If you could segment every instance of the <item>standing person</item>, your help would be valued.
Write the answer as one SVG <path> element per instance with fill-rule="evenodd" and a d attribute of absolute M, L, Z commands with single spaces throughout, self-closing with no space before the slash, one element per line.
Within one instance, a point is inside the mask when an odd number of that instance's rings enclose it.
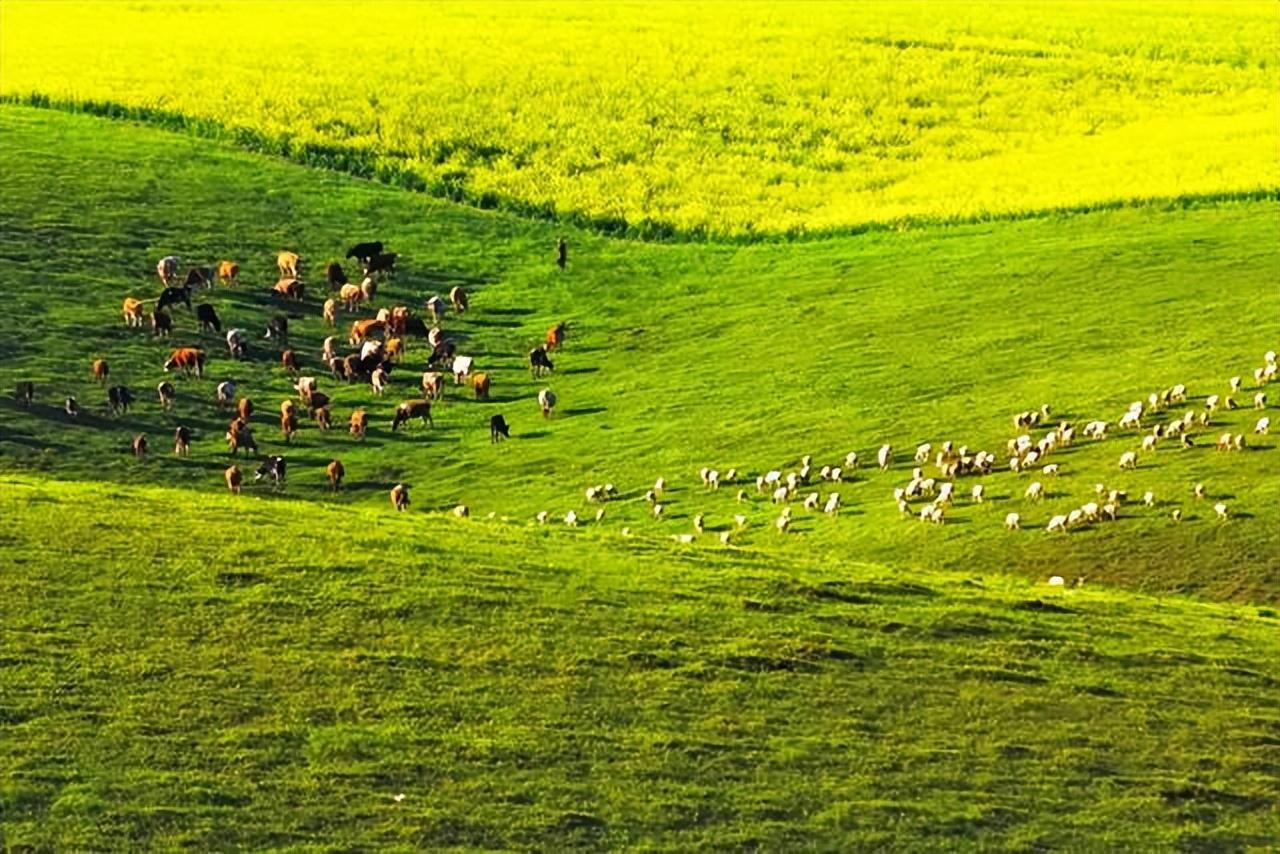
<path fill-rule="evenodd" d="M 567 242 L 564 237 L 560 237 L 557 244 L 557 251 L 558 255 L 556 263 L 561 270 L 565 269 L 567 262 L 567 251 L 568 247 Z"/>

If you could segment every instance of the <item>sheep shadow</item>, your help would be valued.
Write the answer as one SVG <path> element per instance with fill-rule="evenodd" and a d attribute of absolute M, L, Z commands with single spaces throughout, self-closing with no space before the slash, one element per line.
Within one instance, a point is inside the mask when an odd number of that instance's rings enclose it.
<path fill-rule="evenodd" d="M 561 372 L 566 375 L 590 374 L 598 372 L 599 368 L 595 366 L 589 367 L 582 367 L 567 369 Z"/>
<path fill-rule="evenodd" d="M 586 407 L 572 408 L 564 410 L 565 416 L 582 416 L 602 413 L 608 410 L 602 406 L 594 406 L 592 407 Z"/>

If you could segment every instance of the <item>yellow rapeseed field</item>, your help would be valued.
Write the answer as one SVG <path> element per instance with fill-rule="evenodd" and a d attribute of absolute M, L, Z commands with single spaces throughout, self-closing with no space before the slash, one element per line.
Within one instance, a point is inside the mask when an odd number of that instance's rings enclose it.
<path fill-rule="evenodd" d="M 0 8 L 0 95 L 24 98 L 36 93 L 64 102 L 102 101 L 171 111 L 297 143 L 316 142 L 358 149 L 479 203 L 522 205 L 625 224 L 638 234 L 671 231 L 718 236 L 829 231 L 875 224 L 979 217 L 1141 198 L 1280 187 L 1277 118 L 1280 114 L 1280 5 L 1260 3 L 1051 3 L 633 4 L 35 3 L 7 0 Z"/>

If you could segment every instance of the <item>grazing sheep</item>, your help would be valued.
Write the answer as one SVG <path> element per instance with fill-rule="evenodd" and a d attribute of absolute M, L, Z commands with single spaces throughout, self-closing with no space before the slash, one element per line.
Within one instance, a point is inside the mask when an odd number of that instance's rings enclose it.
<path fill-rule="evenodd" d="M 845 467 L 855 471 L 858 466 L 858 455 L 856 451 L 850 451 L 845 458 Z"/>
<path fill-rule="evenodd" d="M 390 491 L 390 501 L 395 511 L 400 512 L 406 510 L 410 503 L 409 488 L 404 484 L 398 482 Z"/>
<path fill-rule="evenodd" d="M 975 484 L 971 491 L 971 498 L 974 503 L 983 503 L 984 497 L 984 484 Z"/>
<path fill-rule="evenodd" d="M 660 497 L 665 490 L 666 485 L 664 477 L 658 477 L 655 481 L 652 490 L 655 495 Z"/>
<path fill-rule="evenodd" d="M 1068 513 L 1067 522 L 1067 527 L 1077 527 L 1081 522 L 1087 520 L 1084 511 L 1080 509 L 1073 509 Z"/>
<path fill-rule="evenodd" d="M 1228 508 L 1226 504 L 1220 502 L 1214 505 L 1214 509 L 1218 519 L 1221 520 L 1226 520 L 1228 517 Z"/>
<path fill-rule="evenodd" d="M 1059 475 L 1060 467 L 1058 463 L 1045 465 L 1042 469 L 1042 474 L 1046 476 L 1051 476 L 1055 477 Z"/>
<path fill-rule="evenodd" d="M 1232 440 L 1232 450 L 1238 451 L 1242 451 L 1246 446 L 1245 436 L 1242 434 L 1236 434 Z"/>
<path fill-rule="evenodd" d="M 787 531 L 791 522 L 791 519 L 789 515 L 781 515 L 775 522 L 775 527 L 779 534 L 785 534 Z"/>
<path fill-rule="evenodd" d="M 1065 582 L 1064 577 L 1055 575 L 1049 578 L 1047 582 L 1049 586 L 1055 586 L 1059 587 L 1064 586 Z"/>
<path fill-rule="evenodd" d="M 1102 506 L 1101 513 L 1110 521 L 1115 521 L 1117 517 L 1118 509 L 1117 503 L 1108 502 Z"/>
<path fill-rule="evenodd" d="M 544 510 L 536 514 L 535 518 L 537 522 L 541 525 L 545 525 L 549 518 L 549 513 Z"/>
<path fill-rule="evenodd" d="M 652 508 L 652 516 L 656 519 L 660 518 L 663 512 L 663 505 L 659 503 L 655 503 Z"/>
<path fill-rule="evenodd" d="M 936 503 L 941 506 L 951 504 L 953 499 L 954 483 L 948 481 L 942 483 L 939 488 Z"/>
<path fill-rule="evenodd" d="M 748 496 L 745 490 L 739 489 L 736 496 L 736 501 L 740 503 L 748 501 Z"/>
<path fill-rule="evenodd" d="M 892 445 L 886 444 L 879 449 L 877 457 L 879 468 L 882 470 L 888 470 L 892 461 Z"/>
<path fill-rule="evenodd" d="M 655 490 L 651 489 L 646 492 L 644 496 L 644 500 L 651 505 L 656 505 L 659 495 Z"/>
<path fill-rule="evenodd" d="M 1171 518 L 1174 523 L 1181 523 L 1183 516 L 1181 509 L 1175 509 L 1171 511 Z"/>
<path fill-rule="evenodd" d="M 697 513 L 693 520 L 693 525 L 697 533 L 700 534 L 704 533 L 705 528 L 704 523 L 704 513 Z"/>
<path fill-rule="evenodd" d="M 1150 434 L 1143 437 L 1141 444 L 1141 451 L 1144 452 L 1154 451 L 1158 440 L 1156 436 Z"/>
<path fill-rule="evenodd" d="M 1153 491 L 1146 491 L 1143 496 L 1143 502 L 1145 506 L 1155 506 L 1155 497 Z"/>
<path fill-rule="evenodd" d="M 577 527 L 578 523 L 578 517 L 575 511 L 571 510 L 564 515 L 564 524 L 569 527 Z"/>
<path fill-rule="evenodd" d="M 1232 447 L 1233 437 L 1231 433 L 1227 432 L 1220 435 L 1220 436 L 1215 444 L 1215 449 L 1218 451 L 1230 451 Z"/>
<path fill-rule="evenodd" d="M 833 492 L 829 494 L 822 511 L 826 514 L 833 514 L 837 513 L 841 505 L 841 498 L 839 492 Z"/>
<path fill-rule="evenodd" d="M 1216 394 L 1208 396 L 1205 401 L 1205 407 L 1209 414 L 1213 414 L 1217 411 L 1220 401 L 1220 396 Z"/>
<path fill-rule="evenodd" d="M 927 461 L 931 455 L 932 447 L 931 443 L 925 443 L 918 446 L 915 455 L 915 461 L 919 463 L 923 463 Z"/>
<path fill-rule="evenodd" d="M 1096 521 L 1099 516 L 1099 505 L 1095 502 L 1087 502 L 1080 508 L 1084 517 L 1091 521 Z"/>
<path fill-rule="evenodd" d="M 905 499 L 897 499 L 897 506 L 900 514 L 906 515 L 910 513 L 910 506 Z"/>
<path fill-rule="evenodd" d="M 790 494 L 788 488 L 784 485 L 780 485 L 773 491 L 772 498 L 772 502 L 776 504 L 783 503 L 786 501 Z"/>
<path fill-rule="evenodd" d="M 1024 493 L 1025 499 L 1031 501 L 1040 501 L 1043 497 L 1043 488 L 1041 482 L 1034 481 L 1029 484 Z"/>
<path fill-rule="evenodd" d="M 1269 432 L 1270 420 L 1269 416 L 1265 416 L 1258 419 L 1254 428 L 1254 434 L 1260 435 L 1264 435 Z"/>
<path fill-rule="evenodd" d="M 817 510 L 820 503 L 820 498 L 819 493 L 813 492 L 806 496 L 803 501 L 803 507 L 807 510 Z"/>
<path fill-rule="evenodd" d="M 1203 483 L 1197 483 L 1193 488 L 1193 496 L 1199 500 L 1203 500 L 1206 496 L 1206 491 Z"/>
<path fill-rule="evenodd" d="M 1015 512 L 1011 512 L 1006 515 L 1004 523 L 1004 527 L 1009 530 L 1015 530 L 1020 529 L 1021 525 L 1020 515 Z"/>
<path fill-rule="evenodd" d="M 1132 451 L 1126 451 L 1121 456 L 1119 460 L 1119 468 L 1124 469 L 1137 469 L 1137 455 Z"/>
<path fill-rule="evenodd" d="M 1060 531 L 1066 534 L 1067 528 L 1067 516 L 1062 514 L 1052 516 L 1046 528 L 1048 532 Z"/>
<path fill-rule="evenodd" d="M 1254 408 L 1259 410 L 1267 408 L 1267 396 L 1265 392 L 1257 392 L 1254 397 Z"/>

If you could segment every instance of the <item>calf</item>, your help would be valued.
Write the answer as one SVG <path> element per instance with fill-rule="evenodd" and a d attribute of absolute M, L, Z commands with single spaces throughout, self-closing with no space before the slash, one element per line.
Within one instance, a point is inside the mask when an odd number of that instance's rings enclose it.
<path fill-rule="evenodd" d="M 454 286 L 449 293 L 449 300 L 455 312 L 459 314 L 464 313 L 469 307 L 469 301 L 466 292 L 459 286 Z"/>
<path fill-rule="evenodd" d="M 292 349 L 285 349 L 281 355 L 281 362 L 282 368 L 293 375 L 297 375 L 299 371 L 296 354 Z"/>
<path fill-rule="evenodd" d="M 232 494 L 240 494 L 243 475 L 241 470 L 237 465 L 233 465 L 225 470 L 224 477 L 227 487 Z"/>
<path fill-rule="evenodd" d="M 491 444 L 509 438 L 509 426 L 501 414 L 496 414 L 490 417 Z"/>
<path fill-rule="evenodd" d="M 326 280 L 330 290 L 336 290 L 349 283 L 349 280 L 341 264 L 337 262 L 330 262 L 326 268 Z"/>
<path fill-rule="evenodd" d="M 277 265 L 281 278 L 298 278 L 301 259 L 298 253 L 286 250 L 281 250 L 277 255 Z"/>
<path fill-rule="evenodd" d="M 331 491 L 336 492 L 340 490 L 342 481 L 345 475 L 345 469 L 340 460 L 335 459 L 330 462 L 326 468 L 326 473 L 330 486 Z"/>
<path fill-rule="evenodd" d="M 298 420 L 295 412 L 291 409 L 286 411 L 282 411 L 280 419 L 280 427 L 283 438 L 286 444 L 290 443 L 294 435 L 298 429 Z"/>
<path fill-rule="evenodd" d="M 231 358 L 236 359 L 240 359 L 244 358 L 247 352 L 248 335 L 243 329 L 230 329 L 226 335 L 226 341 Z"/>
<path fill-rule="evenodd" d="M 108 362 L 104 359 L 95 359 L 91 365 L 92 376 L 100 384 L 105 384 L 109 376 L 110 371 Z"/>
<path fill-rule="evenodd" d="M 444 375 L 438 372 L 430 371 L 423 374 L 421 384 L 424 393 L 428 399 L 436 400 L 442 396 L 444 391 Z"/>
<path fill-rule="evenodd" d="M 127 387 L 121 386 L 112 386 L 107 390 L 108 402 L 108 411 L 113 414 L 127 413 L 130 405 L 134 403 L 135 399 L 134 395 Z"/>
<path fill-rule="evenodd" d="M 537 378 L 546 373 L 554 370 L 554 366 L 549 357 L 546 345 L 540 345 L 529 352 L 529 361 L 532 377 Z"/>
<path fill-rule="evenodd" d="M 180 348 L 173 351 L 163 367 L 165 372 L 169 372 L 175 368 L 179 368 L 188 376 L 194 371 L 198 377 L 202 378 L 206 359 L 205 354 L 202 350 L 195 348 Z"/>
<path fill-rule="evenodd" d="M 222 330 L 222 325 L 215 309 L 212 304 L 203 303 L 196 306 L 195 310 L 197 320 L 202 331 L 211 331 L 220 333 Z"/>
<path fill-rule="evenodd" d="M 175 429 L 174 438 L 174 454 L 178 456 L 188 456 L 191 440 L 191 432 L 188 427 L 180 425 Z"/>
<path fill-rule="evenodd" d="M 236 457 L 242 448 L 246 454 L 251 452 L 257 453 L 257 445 L 252 433 L 252 429 L 250 425 L 236 417 L 230 424 L 225 437 L 228 443 L 229 453 Z"/>
<path fill-rule="evenodd" d="M 218 277 L 222 282 L 228 286 L 234 285 L 235 280 L 238 276 L 240 269 L 238 263 L 232 261 L 224 260 L 218 264 Z"/>
<path fill-rule="evenodd" d="M 166 312 L 157 310 L 150 313 L 150 322 L 154 337 L 162 337 L 167 338 L 171 335 L 173 324 L 171 315 Z"/>
<path fill-rule="evenodd" d="M 249 423 L 254 409 L 251 399 L 242 396 L 237 402 L 237 412 L 240 419 L 246 423 Z"/>
<path fill-rule="evenodd" d="M 265 338 L 272 338 L 280 340 L 287 340 L 288 334 L 288 319 L 283 315 L 276 315 L 269 320 L 266 329 Z"/>
<path fill-rule="evenodd" d="M 322 316 L 326 325 L 330 327 L 336 327 L 337 311 L 337 301 L 331 298 L 324 302 L 322 310 Z"/>
<path fill-rule="evenodd" d="M 392 432 L 397 431 L 400 425 L 408 422 L 414 418 L 419 418 L 430 427 L 434 426 L 431 416 L 431 403 L 427 399 L 404 401 L 397 407 L 392 424 Z"/>
<path fill-rule="evenodd" d="M 122 311 L 124 321 L 127 327 L 131 328 L 140 327 L 143 325 L 145 314 L 143 310 L 143 303 L 139 300 L 132 298 L 126 298 L 123 302 L 123 307 Z"/>
<path fill-rule="evenodd" d="M 474 391 L 476 400 L 481 400 L 485 401 L 489 400 L 490 390 L 490 378 L 488 374 L 484 372 L 479 372 L 474 375 L 473 380 Z"/>
<path fill-rule="evenodd" d="M 168 381 L 163 381 L 157 385 L 158 397 L 163 410 L 167 411 L 171 409 L 176 398 L 176 391 L 174 386 Z"/>
<path fill-rule="evenodd" d="M 283 488 L 286 478 L 286 461 L 282 456 L 273 455 L 266 458 L 256 470 L 254 478 L 255 482 L 268 477 L 272 480 L 274 488 Z"/>
<path fill-rule="evenodd" d="M 350 434 L 359 440 L 363 440 L 366 436 L 368 421 L 368 416 L 365 410 L 361 409 L 357 409 L 351 413 L 349 424 Z"/>

